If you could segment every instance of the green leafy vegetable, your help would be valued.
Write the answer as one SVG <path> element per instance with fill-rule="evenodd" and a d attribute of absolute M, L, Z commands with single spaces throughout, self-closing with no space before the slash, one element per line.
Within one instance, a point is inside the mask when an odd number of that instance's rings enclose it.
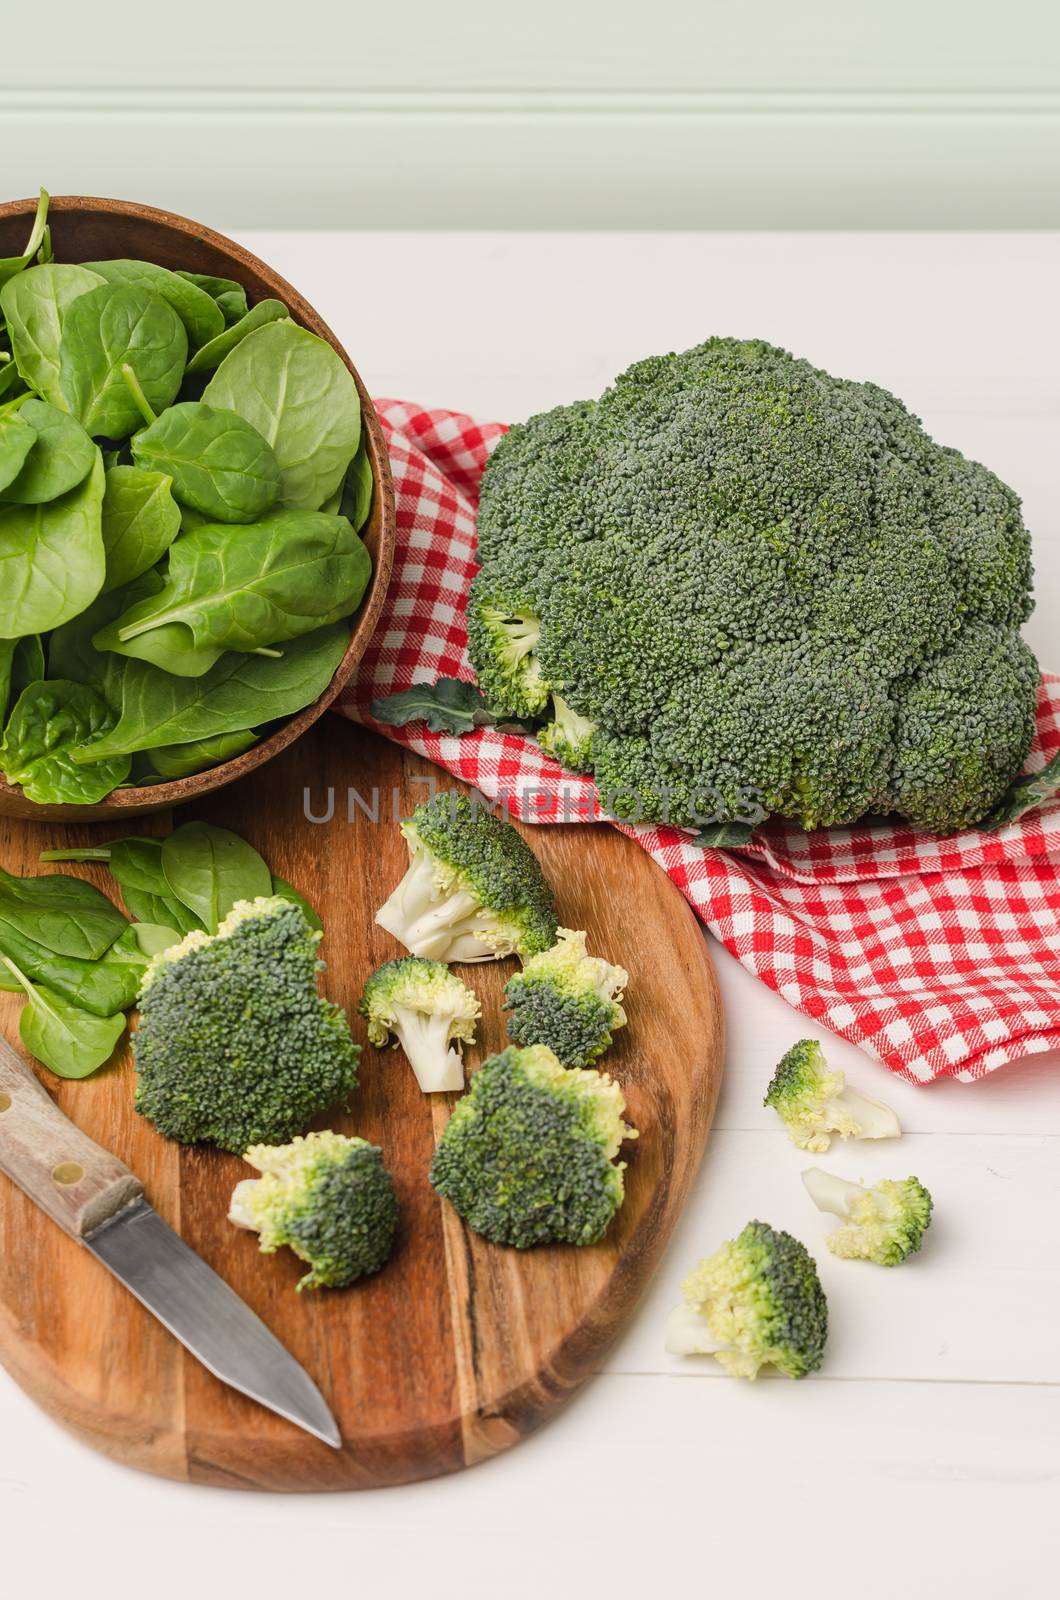
<path fill-rule="evenodd" d="M 293 714 L 318 698 L 330 682 L 349 642 L 349 630 L 338 623 L 291 642 L 279 658 L 229 652 L 201 679 L 179 678 L 140 661 L 129 661 L 124 679 L 122 713 L 116 728 L 75 754 L 75 761 L 91 762 L 171 743 L 183 743 L 238 731 Z"/>
<path fill-rule="evenodd" d="M 32 682 L 22 693 L 10 717 L 0 747 L 0 766 L 9 782 L 21 786 L 26 797 L 36 803 L 96 803 L 127 778 L 131 761 L 124 755 L 93 765 L 73 765 L 70 753 L 113 725 L 113 714 L 105 699 L 90 687 L 64 679 Z"/>
<path fill-rule="evenodd" d="M 140 466 L 115 465 L 107 470 L 105 491 L 102 506 L 102 535 L 106 556 L 106 576 L 103 588 L 104 593 L 120 588 L 155 566 L 180 532 L 180 510 L 171 493 L 171 478 L 162 472 L 146 470 Z"/>
<path fill-rule="evenodd" d="M 279 467 L 271 447 L 251 425 L 233 411 L 221 410 L 199 402 L 174 404 L 131 441 L 134 461 L 138 467 L 170 476 L 176 499 L 191 506 L 209 519 L 232 524 L 254 523 L 275 501 L 280 487 Z"/>
<path fill-rule="evenodd" d="M 123 373 L 124 366 L 131 368 L 153 412 L 161 412 L 174 400 L 179 389 L 187 353 L 187 337 L 181 320 L 165 300 L 139 287 L 107 283 L 74 299 L 66 312 L 60 350 L 60 385 L 69 407 L 89 433 L 119 440 L 136 430 L 143 419 Z"/>
<path fill-rule="evenodd" d="M 162 866 L 162 841 L 150 838 L 126 837 L 104 845 L 42 852 L 41 862 L 74 861 L 98 861 L 108 864 L 111 874 L 120 887 L 127 910 L 137 921 L 173 927 L 182 935 L 201 928 L 203 923 L 171 891 Z"/>
<path fill-rule="evenodd" d="M 90 437 L 73 417 L 45 401 L 30 397 L 20 407 L 16 418 L 34 432 L 34 441 L 17 476 L 2 491 L 3 500 L 12 504 L 33 505 L 56 499 L 81 483 L 92 469 L 98 453 Z"/>
<path fill-rule="evenodd" d="M 272 894 L 271 874 L 263 859 L 249 844 L 232 832 L 199 821 L 181 826 L 163 842 L 161 854 L 163 871 L 172 894 L 196 916 L 209 933 L 215 933 L 220 923 L 239 899 L 249 901 Z"/>
<path fill-rule="evenodd" d="M 104 577 L 105 561 L 101 527 L 101 510 L 105 481 L 102 458 L 97 449 L 95 464 L 83 483 L 54 501 L 34 506 L 0 506 L 0 637 L 13 637 L 50 631 L 84 610 L 99 592 Z"/>
<path fill-rule="evenodd" d="M 0 497 L 8 484 L 17 480 L 25 462 L 37 441 L 36 431 L 20 418 L 17 409 L 6 409 L 0 413 Z"/>
<path fill-rule="evenodd" d="M 238 322 L 247 312 L 248 307 L 246 292 L 242 285 L 231 279 L 179 270 L 177 275 L 209 294 L 222 312 L 226 325 Z"/>
<path fill-rule="evenodd" d="M 243 339 L 223 361 L 203 394 L 207 404 L 239 412 L 272 445 L 281 472 L 280 503 L 291 508 L 317 510 L 339 487 L 359 443 L 361 424 L 360 402 L 353 376 L 331 346 L 291 321 L 281 321 L 258 329 Z"/>
<path fill-rule="evenodd" d="M 340 498 L 339 511 L 349 519 L 355 530 L 360 531 L 369 520 L 374 489 L 374 481 L 371 464 L 367 452 L 367 435 L 363 429 L 357 451 L 347 471 Z"/>
<path fill-rule="evenodd" d="M 58 1076 L 68 1079 L 81 1079 L 89 1076 L 108 1061 L 125 1029 L 124 1013 L 102 1019 L 67 1001 L 55 992 L 44 987 L 35 987 L 8 957 L 0 957 L 25 990 L 27 1001 L 20 1018 L 20 1035 L 28 1050 Z"/>
<path fill-rule="evenodd" d="M 134 1005 L 144 970 L 131 960 L 127 943 L 134 929 L 128 927 L 99 960 L 93 961 L 58 955 L 21 935 L 8 924 L 0 923 L 0 953 L 7 956 L 35 983 L 43 984 L 71 1003 L 101 1017 L 108 1017 Z M 21 987 L 6 969 L 0 968 L 0 989 L 11 991 Z"/>
<path fill-rule="evenodd" d="M 41 188 L 36 212 L 25 251 L 22 255 L 8 258 L 0 258 L 0 286 L 4 285 L 29 266 L 42 243 L 45 233 L 49 201 L 49 194 Z"/>
<path fill-rule="evenodd" d="M 755 828 L 752 824 L 733 821 L 725 821 L 707 825 L 699 829 L 691 842 L 698 847 L 707 848 L 737 848 L 748 845 L 753 839 Z"/>
<path fill-rule="evenodd" d="M 113 259 L 87 263 L 86 266 L 108 282 L 119 286 L 132 285 L 166 301 L 181 321 L 185 329 L 189 347 L 193 349 L 208 342 L 221 333 L 224 325 L 223 314 L 210 294 L 186 277 L 150 262 L 130 259 Z"/>
<path fill-rule="evenodd" d="M 39 636 L 32 635 L 19 639 L 0 639 L 0 729 L 4 725 L 8 710 L 14 705 L 25 688 L 46 675 L 43 649 Z"/>
<path fill-rule="evenodd" d="M 313 906 L 297 889 L 283 878 L 273 875 L 272 880 L 272 896 L 284 899 L 300 907 L 310 928 L 315 931 L 322 933 L 324 929 L 323 921 Z"/>
<path fill-rule="evenodd" d="M 216 766 L 233 759 L 253 746 L 257 741 L 258 735 L 249 729 L 218 736 L 213 738 L 157 747 L 146 753 L 145 759 L 152 774 L 167 781 L 173 781 Z"/>
<path fill-rule="evenodd" d="M 256 524 L 235 527 L 209 523 L 184 535 L 170 550 L 168 581 L 161 593 L 130 609 L 96 637 L 97 647 L 138 655 L 137 642 L 152 631 L 179 623 L 197 649 L 252 651 L 290 640 L 347 615 L 359 602 L 371 573 L 370 557 L 347 520 L 317 512 L 274 512 Z"/>
<path fill-rule="evenodd" d="M 0 922 L 53 953 L 90 961 L 98 960 L 127 927 L 126 920 L 107 897 L 92 885 L 79 879 L 57 874 L 38 877 L 20 878 L 0 868 Z"/>
<path fill-rule="evenodd" d="M 60 384 L 60 352 L 63 324 L 67 310 L 73 301 L 104 282 L 98 274 L 74 264 L 52 264 L 30 268 L 10 280 L 0 291 L 0 309 L 7 320 L 15 363 L 27 385 L 55 406 L 65 410 L 67 403 Z"/>
<path fill-rule="evenodd" d="M 422 721 L 430 732 L 460 735 L 495 721 L 481 692 L 476 685 L 453 678 L 441 677 L 432 684 L 417 684 L 407 690 L 373 701 L 371 707 L 371 717 L 382 726 L 402 726 Z"/>
<path fill-rule="evenodd" d="M 131 932 L 135 938 L 142 953 L 150 959 L 179 943 L 182 935 L 175 929 L 157 924 L 139 922 L 132 925 Z"/>
<path fill-rule="evenodd" d="M 197 350 L 188 363 L 186 371 L 188 375 L 204 374 L 215 370 L 229 353 L 249 335 L 257 329 L 270 323 L 288 319 L 287 307 L 280 300 L 266 299 L 258 303 L 238 320 L 226 327 L 225 331 Z"/>

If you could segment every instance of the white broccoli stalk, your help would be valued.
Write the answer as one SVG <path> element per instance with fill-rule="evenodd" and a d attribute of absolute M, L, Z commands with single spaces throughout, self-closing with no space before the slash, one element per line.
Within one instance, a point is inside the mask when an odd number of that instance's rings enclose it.
<path fill-rule="evenodd" d="M 477 997 L 442 963 L 408 956 L 383 965 L 367 981 L 359 1009 L 367 1021 L 370 1042 L 383 1048 L 391 1039 L 404 1050 L 423 1093 L 461 1090 L 465 1084 L 461 1044 L 474 1041 L 475 1025 L 481 1010 Z"/>

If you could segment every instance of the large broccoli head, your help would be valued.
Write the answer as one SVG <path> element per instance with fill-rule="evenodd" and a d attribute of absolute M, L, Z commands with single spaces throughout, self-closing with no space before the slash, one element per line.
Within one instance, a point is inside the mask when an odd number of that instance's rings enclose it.
<path fill-rule="evenodd" d="M 257 1144 L 281 1144 L 306 1127 L 316 1114 L 343 1100 L 357 1084 L 359 1049 L 352 1041 L 344 1012 L 317 993 L 319 933 L 310 928 L 302 908 L 278 896 L 237 903 L 214 936 L 196 931 L 151 961 L 141 993 L 139 1025 L 131 1040 L 138 1074 L 136 1108 L 169 1137 L 187 1144 L 208 1141 L 237 1154 Z"/>
<path fill-rule="evenodd" d="M 449 1200 L 471 1228 L 494 1242 L 521 1248 L 553 1242 L 587 1245 L 600 1240 L 624 1198 L 624 1163 L 615 1160 L 622 1142 L 637 1135 L 623 1120 L 625 1105 L 620 1088 L 605 1075 L 591 1070 L 566 1071 L 547 1047 L 535 1046 L 520 1050 L 512 1047 L 484 1062 L 474 1076 L 468 1093 L 459 1101 L 435 1152 L 429 1179 L 437 1192 Z"/>
<path fill-rule="evenodd" d="M 234 1225 L 258 1232 L 262 1253 L 273 1253 L 286 1245 L 312 1269 L 298 1282 L 297 1289 L 346 1286 L 384 1266 L 391 1252 L 398 1221 L 398 1208 L 391 1177 L 382 1164 L 382 1151 L 364 1140 L 324 1130 L 299 1137 L 283 1147 L 255 1146 L 246 1151 L 244 1159 L 263 1176 L 240 1182 L 233 1193 L 229 1216 Z"/>
<path fill-rule="evenodd" d="M 496 960 L 514 953 L 527 957 L 552 945 L 557 931 L 553 898 L 533 852 L 511 824 L 490 813 L 483 802 L 452 792 L 441 792 L 419 806 L 401 826 L 411 857 L 407 873 L 376 915 L 376 921 L 416 956 L 443 962 Z"/>
<path fill-rule="evenodd" d="M 467 606 L 471 657 L 486 695 L 501 712 L 546 718 L 540 742 L 574 770 L 593 770 L 611 810 L 684 824 L 747 813 L 749 791 L 758 790 L 763 810 L 813 827 L 853 821 L 868 811 L 890 811 L 942 832 L 982 819 L 1019 769 L 1033 736 L 1037 664 L 1017 631 L 1030 611 L 1030 550 L 1016 495 L 983 467 L 933 443 L 899 401 L 875 386 L 837 379 L 764 343 L 718 338 L 687 352 L 638 362 L 597 401 L 564 407 L 513 428 L 498 445 L 484 476 L 478 522 L 479 571 Z"/>

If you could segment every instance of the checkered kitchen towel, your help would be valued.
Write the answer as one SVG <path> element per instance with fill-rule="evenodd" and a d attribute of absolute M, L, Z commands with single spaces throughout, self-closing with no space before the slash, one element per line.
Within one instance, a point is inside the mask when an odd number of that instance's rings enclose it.
<path fill-rule="evenodd" d="M 689 833 L 668 826 L 621 826 L 666 870 L 704 923 L 748 969 L 804 1014 L 861 1046 L 909 1081 L 922 1084 L 947 1074 L 969 1082 L 1015 1058 L 1060 1047 L 1060 806 L 1055 804 L 990 835 L 970 831 L 947 840 L 888 825 L 806 832 L 771 822 L 739 851 L 696 848 Z M 398 544 L 393 582 L 380 626 L 340 709 L 370 727 L 372 700 L 445 675 L 473 681 L 461 607 L 474 567 L 474 521 L 479 479 L 503 426 L 392 400 L 376 403 L 388 438 L 397 494 Z M 566 774 L 529 739 L 484 728 L 458 738 L 431 734 L 417 724 L 379 730 L 495 798 L 507 793 L 512 814 L 537 822 L 599 820 L 603 815 L 593 781 Z M 1060 678 L 1045 677 L 1040 689 L 1038 735 L 1030 764 L 1039 767 L 1060 748 Z"/>

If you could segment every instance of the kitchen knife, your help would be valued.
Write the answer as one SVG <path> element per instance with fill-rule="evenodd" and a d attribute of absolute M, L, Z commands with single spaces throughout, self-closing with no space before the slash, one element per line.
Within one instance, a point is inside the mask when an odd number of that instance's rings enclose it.
<path fill-rule="evenodd" d="M 325 1401 L 304 1370 L 235 1292 L 158 1216 L 144 1198 L 143 1184 L 114 1156 L 98 1146 L 65 1117 L 30 1070 L 4 1040 L 0 1038 L 0 1169 L 68 1234 L 91 1251 L 200 1362 L 219 1379 L 332 1446 L 341 1449 L 341 1436 Z"/>

